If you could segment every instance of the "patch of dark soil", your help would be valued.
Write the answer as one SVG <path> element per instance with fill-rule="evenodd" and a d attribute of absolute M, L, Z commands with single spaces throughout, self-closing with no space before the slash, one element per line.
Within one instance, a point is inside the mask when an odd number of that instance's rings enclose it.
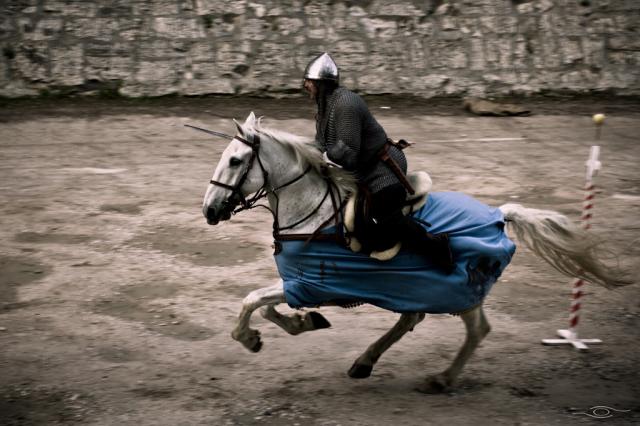
<path fill-rule="evenodd" d="M 16 301 L 17 295 L 17 287 L 41 279 L 46 276 L 51 272 L 51 267 L 42 264 L 35 260 L 28 257 L 22 257 L 0 256 L 0 301 L 4 304 L 9 304 Z"/>
<path fill-rule="evenodd" d="M 144 386 L 140 386 L 131 390 L 136 396 L 141 397 L 153 399 L 160 399 L 171 398 L 176 392 L 175 388 L 165 387 L 167 388 L 158 387 Z"/>
<path fill-rule="evenodd" d="M 15 385 L 0 388 L 0 424 L 7 426 L 22 426 L 79 423 L 83 423 L 96 412 L 95 404 L 90 396 L 63 389 L 41 386 L 33 387 L 29 385 Z"/>
<path fill-rule="evenodd" d="M 106 361 L 116 363 L 130 362 L 139 359 L 136 353 L 125 348 L 114 346 L 102 346 L 97 348 L 97 353 L 100 358 Z"/>
<path fill-rule="evenodd" d="M 168 285 L 152 284 L 144 284 L 127 288 L 108 298 L 100 299 L 91 306 L 92 312 L 144 324 L 150 330 L 179 340 L 192 341 L 206 340 L 216 334 L 214 331 L 191 322 L 182 317 L 169 307 L 150 303 L 153 299 L 162 298 L 167 298 L 176 293 L 176 288 Z M 127 355 L 123 352 L 122 354 L 116 354 L 112 353 L 108 355 Z"/>
<path fill-rule="evenodd" d="M 135 247 L 160 251 L 176 256 L 200 266 L 232 266 L 253 261 L 259 258 L 263 253 L 263 247 L 255 245 L 247 241 L 211 239 L 210 235 L 197 228 L 193 228 L 162 225 L 137 236 L 127 242 Z"/>
<path fill-rule="evenodd" d="M 69 244 L 83 244 L 95 238 L 95 237 L 80 234 L 52 233 L 27 232 L 16 233 L 14 237 L 15 241 L 25 243 L 35 243 L 40 244 L 47 243 L 68 245 Z"/>
<path fill-rule="evenodd" d="M 131 215 L 138 215 L 142 213 L 141 204 L 135 203 L 131 204 L 104 204 L 100 206 L 100 211 L 108 213 L 117 213 Z"/>

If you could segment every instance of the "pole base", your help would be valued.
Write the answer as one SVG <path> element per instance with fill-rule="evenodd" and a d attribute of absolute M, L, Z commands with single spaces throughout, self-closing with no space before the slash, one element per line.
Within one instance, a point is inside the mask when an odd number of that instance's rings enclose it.
<path fill-rule="evenodd" d="M 580 351 L 585 351 L 589 349 L 585 343 L 597 344 L 603 342 L 599 339 L 579 339 L 574 331 L 561 329 L 556 332 L 563 339 L 543 339 L 542 342 L 543 345 L 549 345 L 570 344 L 574 346 L 574 348 Z"/>

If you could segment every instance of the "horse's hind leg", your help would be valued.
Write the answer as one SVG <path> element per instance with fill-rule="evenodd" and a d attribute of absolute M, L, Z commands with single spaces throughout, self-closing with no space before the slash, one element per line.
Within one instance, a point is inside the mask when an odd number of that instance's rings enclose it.
<path fill-rule="evenodd" d="M 455 382 L 462 369 L 479 344 L 490 331 L 490 326 L 485 316 L 481 305 L 472 310 L 461 315 L 466 327 L 467 334 L 463 345 L 450 367 L 442 373 L 428 378 L 425 383 L 417 388 L 418 391 L 425 393 L 440 393 L 451 387 Z"/>
<path fill-rule="evenodd" d="M 273 286 L 255 290 L 245 297 L 240 315 L 239 314 L 238 322 L 231 334 L 233 339 L 240 342 L 248 349 L 253 352 L 257 352 L 261 349 L 262 345 L 259 331 L 250 328 L 250 317 L 255 310 L 265 305 L 273 305 L 285 302 L 282 280 L 279 283 Z"/>
<path fill-rule="evenodd" d="M 261 308 L 260 312 L 263 317 L 273 322 L 291 335 L 296 335 L 306 331 L 309 331 L 331 327 L 331 324 L 326 320 L 324 316 L 317 312 L 313 311 L 309 312 L 304 315 L 297 313 L 290 315 L 284 315 L 278 312 L 273 305 L 268 305 Z"/>
<path fill-rule="evenodd" d="M 365 352 L 355 361 L 348 373 L 351 378 L 364 378 L 369 377 L 374 365 L 378 360 L 382 354 L 409 331 L 413 330 L 414 326 L 423 320 L 426 314 L 421 313 L 410 313 L 408 314 L 402 314 L 397 323 L 384 335 L 378 340 L 369 346 Z"/>

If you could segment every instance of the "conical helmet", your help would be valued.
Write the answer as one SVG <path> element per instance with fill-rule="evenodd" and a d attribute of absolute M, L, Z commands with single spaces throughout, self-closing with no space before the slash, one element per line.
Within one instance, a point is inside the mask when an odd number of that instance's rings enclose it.
<path fill-rule="evenodd" d="M 325 52 L 313 59 L 307 66 L 305 70 L 304 78 L 314 80 L 331 80 L 337 82 L 339 81 L 339 74 L 338 67 L 329 54 Z"/>

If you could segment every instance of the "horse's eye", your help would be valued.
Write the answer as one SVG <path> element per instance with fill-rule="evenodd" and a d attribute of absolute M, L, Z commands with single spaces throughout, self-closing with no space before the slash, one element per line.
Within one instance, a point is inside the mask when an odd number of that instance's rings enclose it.
<path fill-rule="evenodd" d="M 240 158 L 234 157 L 232 157 L 229 161 L 230 166 L 232 167 L 236 167 L 242 164 L 243 162 Z"/>

